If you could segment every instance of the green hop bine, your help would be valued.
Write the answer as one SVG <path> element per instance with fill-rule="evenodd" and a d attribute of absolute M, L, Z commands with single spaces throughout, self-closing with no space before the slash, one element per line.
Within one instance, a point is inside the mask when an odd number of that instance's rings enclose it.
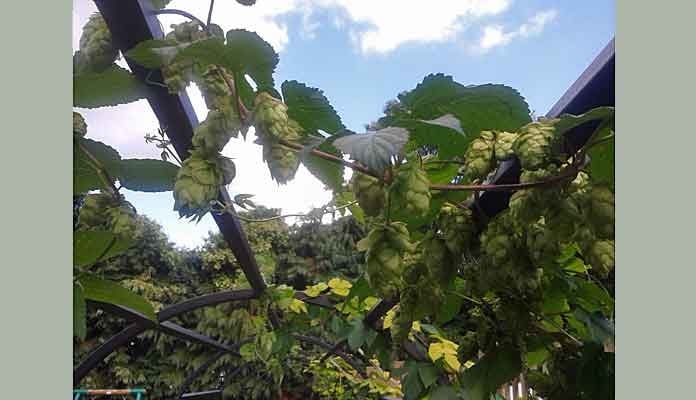
<path fill-rule="evenodd" d="M 400 166 L 389 189 L 389 194 L 393 209 L 397 210 L 398 213 L 406 213 L 417 217 L 426 215 L 429 211 L 430 207 L 431 194 L 429 189 L 430 183 L 426 172 L 421 168 L 420 163 L 412 162 L 407 164 Z"/>
<path fill-rule="evenodd" d="M 483 179 L 492 171 L 495 166 L 494 150 L 495 144 L 495 133 L 491 131 L 481 131 L 480 135 L 471 142 L 464 156 L 464 164 L 459 173 L 470 180 Z"/>
<path fill-rule="evenodd" d="M 495 137 L 494 152 L 495 157 L 498 161 L 502 161 L 508 159 L 514 155 L 513 145 L 519 135 L 516 133 L 501 131 L 495 133 Z"/>
<path fill-rule="evenodd" d="M 220 108 L 224 108 L 233 104 L 231 100 L 232 93 L 229 85 L 234 83 L 234 77 L 228 71 L 221 67 L 210 65 L 202 70 L 196 79 L 196 83 L 200 90 L 209 109 Z"/>
<path fill-rule="evenodd" d="M 88 21 L 84 27 L 79 43 L 79 47 L 78 60 L 76 68 L 78 73 L 89 71 L 94 71 L 98 72 L 103 70 L 110 66 L 118 57 L 118 52 L 113 45 L 111 34 L 103 18 L 100 13 L 96 12 L 90 16 Z"/>
<path fill-rule="evenodd" d="M 126 237 L 134 237 L 139 235 L 142 225 L 141 221 L 137 219 L 137 215 L 132 207 L 132 206 L 125 204 L 107 209 L 106 213 L 109 218 L 108 226 L 114 234 Z"/>
<path fill-rule="evenodd" d="M 73 128 L 74 138 L 77 139 L 81 138 L 85 136 L 87 132 L 87 125 L 82 115 L 76 112 L 73 112 Z"/>
<path fill-rule="evenodd" d="M 293 179 L 299 167 L 300 161 L 295 152 L 278 143 L 272 142 L 263 144 L 263 159 L 267 164 L 271 175 L 274 180 L 281 184 L 284 184 Z"/>
<path fill-rule="evenodd" d="M 78 222 L 78 227 L 81 229 L 90 229 L 100 227 L 107 224 L 108 218 L 106 213 L 107 209 L 118 204 L 113 197 L 107 194 L 101 193 L 97 193 L 93 194 L 87 194 L 79 211 Z"/>
<path fill-rule="evenodd" d="M 382 183 L 377 179 L 371 176 L 357 172 L 354 172 L 351 181 L 351 186 L 359 205 L 367 216 L 378 216 L 384 206 L 385 198 L 385 193 Z"/>
<path fill-rule="evenodd" d="M 598 240 L 593 243 L 589 249 L 587 257 L 593 271 L 603 278 L 607 277 L 614 268 L 615 264 L 615 244 L 614 240 Z"/>
<path fill-rule="evenodd" d="M 437 218 L 437 224 L 444 239 L 445 244 L 450 252 L 454 254 L 461 254 L 468 246 L 474 236 L 476 229 L 474 224 L 472 212 L 469 208 L 464 209 L 451 204 L 444 204 Z"/>
<path fill-rule="evenodd" d="M 548 119 L 530 123 L 519 129 L 519 135 L 513 144 L 512 148 L 516 156 L 519 158 L 522 168 L 532 170 L 540 168 L 549 162 L 553 157 L 553 151 L 558 139 L 555 133 L 555 125 L 558 119 Z"/>
<path fill-rule="evenodd" d="M 615 213 L 615 203 L 614 194 L 607 187 L 599 186 L 594 186 L 590 192 L 590 204 L 591 210 L 590 215 L 596 231 L 599 236 L 609 239 L 614 237 Z"/>
<path fill-rule="evenodd" d="M 231 105 L 228 107 L 210 110 L 205 120 L 195 128 L 192 141 L 194 146 L 207 154 L 215 154 L 221 151 L 232 137 L 237 137 L 241 126 L 241 122 L 234 108 Z"/>
<path fill-rule="evenodd" d="M 182 43 L 192 42 L 198 40 L 203 39 L 207 37 L 207 33 L 201 28 L 200 24 L 194 21 L 188 21 L 178 24 L 174 24 L 170 25 L 172 31 L 168 33 L 165 37 L 165 39 L 170 39 Z"/>
<path fill-rule="evenodd" d="M 295 132 L 294 127 L 289 127 L 289 118 L 287 114 L 287 107 L 284 103 L 265 92 L 261 92 L 256 95 L 254 102 L 254 124 L 259 132 L 273 137 L 290 140 L 296 139 L 295 135 L 299 136 L 299 132 Z"/>
<path fill-rule="evenodd" d="M 392 222 L 380 225 L 372 229 L 367 236 L 359 241 L 357 245 L 359 251 L 366 251 L 366 270 L 368 283 L 380 296 L 387 298 L 395 296 L 401 284 L 401 276 L 403 272 L 403 257 L 405 252 L 412 250 L 413 246 L 409 241 L 409 233 L 404 222 Z"/>
<path fill-rule="evenodd" d="M 217 159 L 210 160 L 205 158 L 200 152 L 192 151 L 191 156 L 184 161 L 177 174 L 173 192 L 175 201 L 174 208 L 183 217 L 191 217 L 196 216 L 200 217 L 210 210 L 211 202 L 217 199 L 219 191 L 219 187 L 224 184 L 225 178 L 225 174 L 221 164 Z"/>

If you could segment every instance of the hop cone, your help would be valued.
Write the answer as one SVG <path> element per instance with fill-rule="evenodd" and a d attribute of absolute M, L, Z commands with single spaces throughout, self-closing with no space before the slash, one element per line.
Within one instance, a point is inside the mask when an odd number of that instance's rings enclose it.
<path fill-rule="evenodd" d="M 169 25 L 173 30 L 166 35 L 165 39 L 172 39 L 182 43 L 192 42 L 193 41 L 206 38 L 207 34 L 203 31 L 198 23 L 194 21 L 188 21 L 179 24 L 175 24 Z"/>
<path fill-rule="evenodd" d="M 194 146 L 201 150 L 204 154 L 215 154 L 221 151 L 232 137 L 237 137 L 239 130 L 241 127 L 241 122 L 234 107 L 229 107 L 210 110 L 205 120 L 195 128 L 192 141 Z"/>
<path fill-rule="evenodd" d="M 73 127 L 74 139 L 78 139 L 85 136 L 87 132 L 87 125 L 83 117 L 78 113 L 73 111 Z"/>
<path fill-rule="evenodd" d="M 218 162 L 205 159 L 199 152 L 192 152 L 191 156 L 184 161 L 177 174 L 173 192 L 175 201 L 174 208 L 183 217 L 202 216 L 209 210 L 211 201 L 217 200 L 220 185 L 224 184 L 224 174 Z"/>
<path fill-rule="evenodd" d="M 591 245 L 588 255 L 588 260 L 593 270 L 601 276 L 605 277 L 614 269 L 615 263 L 615 244 L 614 240 L 598 240 Z"/>
<path fill-rule="evenodd" d="M 556 233 L 548 228 L 545 223 L 543 217 L 540 220 L 530 226 L 526 232 L 526 244 L 530 257 L 537 265 L 541 265 L 544 261 L 551 260 L 560 254 L 560 247 Z"/>
<path fill-rule="evenodd" d="M 231 83 L 235 80 L 228 71 L 223 68 L 210 65 L 201 71 L 200 78 L 196 79 L 196 83 L 201 91 L 207 106 L 209 109 L 218 108 L 225 108 L 232 105 L 231 98 L 232 93 L 227 82 Z"/>
<path fill-rule="evenodd" d="M 137 219 L 137 215 L 133 209 L 126 204 L 124 204 L 117 207 L 112 207 L 108 209 L 106 213 L 108 216 L 109 220 L 108 224 L 110 229 L 116 234 L 126 237 L 133 237 L 138 235 L 143 224 Z"/>
<path fill-rule="evenodd" d="M 356 172 L 352 174 L 351 183 L 353 192 L 365 214 L 369 216 L 378 216 L 384 206 L 385 196 L 383 186 L 379 180 L 371 176 Z"/>
<path fill-rule="evenodd" d="M 254 112 L 255 124 L 258 131 L 274 137 L 290 140 L 294 139 L 292 134 L 300 134 L 289 127 L 289 118 L 287 114 L 287 106 L 281 101 L 276 99 L 266 92 L 259 92 L 255 98 L 254 105 Z"/>
<path fill-rule="evenodd" d="M 419 245 L 422 263 L 427 267 L 427 275 L 437 287 L 445 286 L 449 284 L 456 274 L 456 269 L 457 265 L 455 259 L 448 249 L 445 240 L 435 235 L 428 235 Z M 435 295 L 436 291 L 431 294 Z"/>
<path fill-rule="evenodd" d="M 518 137 L 513 144 L 512 149 L 519 159 L 521 163 L 522 168 L 532 170 L 539 168 L 550 161 L 555 138 L 555 131 L 554 124 L 559 120 L 553 119 L 529 123 L 520 129 Z"/>
<path fill-rule="evenodd" d="M 430 206 L 431 194 L 429 188 L 430 183 L 426 173 L 421 167 L 419 163 L 412 162 L 401 166 L 398 171 L 390 188 L 390 198 L 393 199 L 393 205 L 399 210 L 417 217 L 425 215 L 429 212 Z"/>
<path fill-rule="evenodd" d="M 366 250 L 367 278 L 370 285 L 378 294 L 384 298 L 393 297 L 398 291 L 403 270 L 403 254 L 412 248 L 409 239 L 409 233 L 404 222 L 390 222 L 372 229 L 368 235 L 358 243 L 358 250 Z"/>
<path fill-rule="evenodd" d="M 163 79 L 170 93 L 175 94 L 179 93 L 187 87 L 193 78 L 192 65 L 187 61 L 177 61 L 167 65 L 162 68 Z"/>
<path fill-rule="evenodd" d="M 495 142 L 494 149 L 495 158 L 500 161 L 507 159 L 514 155 L 513 148 L 513 144 L 517 138 L 519 134 L 508 132 L 502 131 L 495 134 L 496 138 Z"/>
<path fill-rule="evenodd" d="M 480 236 L 482 253 L 487 259 L 489 264 L 494 268 L 501 273 L 523 267 L 522 263 L 524 259 L 522 255 L 520 239 L 512 232 L 514 228 L 510 226 L 511 215 L 507 213 L 501 213 L 490 222 Z"/>
<path fill-rule="evenodd" d="M 610 238 L 614 238 L 615 206 L 614 194 L 608 188 L 601 186 L 596 186 L 591 189 L 590 195 L 591 217 L 599 235 L 603 237 Z"/>
<path fill-rule="evenodd" d="M 108 220 L 106 213 L 106 210 L 110 207 L 114 206 L 116 202 L 110 195 L 101 193 L 95 194 L 87 194 L 79 211 L 78 222 L 79 229 L 89 229 L 101 226 L 106 224 Z"/>
<path fill-rule="evenodd" d="M 495 166 L 494 161 L 495 134 L 491 131 L 482 131 L 479 136 L 471 142 L 464 156 L 464 166 L 460 169 L 460 173 L 470 180 L 485 178 Z"/>
<path fill-rule="evenodd" d="M 439 229 L 442 233 L 447 249 L 454 254 L 462 254 L 467 247 L 474 235 L 475 229 L 471 211 L 468 209 L 463 209 L 446 203 L 441 209 L 437 220 Z"/>
<path fill-rule="evenodd" d="M 263 144 L 263 159 L 267 164 L 272 177 L 272 178 L 282 185 L 293 179 L 296 172 L 299 166 L 300 161 L 295 152 L 280 144 L 275 142 L 272 142 Z"/>
<path fill-rule="evenodd" d="M 118 51 L 114 48 L 110 32 L 101 14 L 97 12 L 91 15 L 83 30 L 82 34 L 80 38 L 79 47 L 78 73 L 84 72 L 89 70 L 96 71 L 100 71 L 106 69 L 117 59 Z"/>

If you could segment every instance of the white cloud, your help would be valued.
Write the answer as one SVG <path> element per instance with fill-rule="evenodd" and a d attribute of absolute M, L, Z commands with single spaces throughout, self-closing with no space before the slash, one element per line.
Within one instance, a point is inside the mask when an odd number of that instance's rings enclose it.
<path fill-rule="evenodd" d="M 319 7 L 338 8 L 353 24 L 351 31 L 362 53 L 386 53 L 408 43 L 425 43 L 440 42 L 452 39 L 466 27 L 468 23 L 478 18 L 499 14 L 509 7 L 512 0 L 435 0 L 427 2 L 421 1 L 383 0 L 378 1 L 366 0 L 315 0 Z"/>
<path fill-rule="evenodd" d="M 539 12 L 533 16 L 525 23 L 521 25 L 516 29 L 511 31 L 506 32 L 503 26 L 496 24 L 485 26 L 480 39 L 476 46 L 473 47 L 474 51 L 483 53 L 488 51 L 495 47 L 507 45 L 514 39 L 527 37 L 539 34 L 542 32 L 546 25 L 555 19 L 557 15 L 557 11 L 552 9 Z"/>
<path fill-rule="evenodd" d="M 273 46 L 276 51 L 282 52 L 290 41 L 288 19 L 293 16 L 300 16 L 300 36 L 309 39 L 314 38 L 320 23 L 314 16 L 317 12 L 325 11 L 329 22 L 334 28 L 345 31 L 358 50 L 364 54 L 387 53 L 409 43 L 435 43 L 454 39 L 466 28 L 486 17 L 499 15 L 509 9 L 512 0 L 448 0 L 414 1 L 392 0 L 263 0 L 251 7 L 243 6 L 232 0 L 215 3 L 213 21 L 225 29 L 242 28 L 255 31 Z M 184 9 L 203 19 L 207 16 L 209 3 L 204 1 L 173 0 L 168 7 Z M 165 31 L 170 30 L 169 25 L 183 20 L 181 16 L 163 15 L 159 17 Z M 85 9 L 94 7 L 86 0 L 76 0 L 76 10 L 86 22 Z"/>

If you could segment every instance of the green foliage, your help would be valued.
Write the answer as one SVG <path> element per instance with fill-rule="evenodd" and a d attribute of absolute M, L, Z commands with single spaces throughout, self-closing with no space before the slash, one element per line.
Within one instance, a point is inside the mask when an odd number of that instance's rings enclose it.
<path fill-rule="evenodd" d="M 322 91 L 316 88 L 310 87 L 297 81 L 284 81 L 281 86 L 281 90 L 285 104 L 288 106 L 288 116 L 299 123 L 306 134 L 320 135 L 319 130 L 321 130 L 332 135 L 345 128 L 340 117 L 324 95 Z"/>
<path fill-rule="evenodd" d="M 350 154 L 353 159 L 358 161 L 374 171 L 379 172 L 383 171 L 390 163 L 391 158 L 399 154 L 408 140 L 409 133 L 406 129 L 395 127 L 388 127 L 377 131 L 360 134 L 349 135 L 338 138 L 333 141 L 335 147 L 345 153 Z"/>
<path fill-rule="evenodd" d="M 145 98 L 146 94 L 145 86 L 132 74 L 125 69 L 115 64 L 102 71 L 98 72 L 87 72 L 73 77 L 73 106 L 84 108 L 96 108 L 130 103 Z"/>
<path fill-rule="evenodd" d="M 149 192 L 159 192 L 172 190 L 174 186 L 174 181 L 178 171 L 179 167 L 171 163 L 164 161 L 148 159 L 127 159 L 121 161 L 119 181 L 124 188 L 131 190 Z"/>
<path fill-rule="evenodd" d="M 85 274 L 79 276 L 79 284 L 82 288 L 82 293 L 85 299 L 114 304 L 119 305 L 140 313 L 145 316 L 156 321 L 155 312 L 151 304 L 145 299 L 135 294 L 129 290 L 113 282 L 99 278 L 95 276 Z"/>
<path fill-rule="evenodd" d="M 174 94 L 193 82 L 201 89 L 209 113 L 194 131 L 191 151 L 180 167 L 158 160 L 122 160 L 116 149 L 86 138 L 88 128 L 79 114 L 73 114 L 75 242 L 74 324 L 76 361 L 102 337 L 113 335 L 120 322 L 86 306 L 85 300 L 116 303 L 153 317 L 156 309 L 199 294 L 249 287 L 227 242 L 218 234 L 211 234 L 200 249 L 174 249 L 159 226 L 138 215 L 115 186 L 144 191 L 173 191 L 175 209 L 182 217 L 202 218 L 208 211 L 227 212 L 231 204 L 218 203 L 220 186 L 230 184 L 237 173 L 235 164 L 220 154 L 227 142 L 253 125 L 271 176 L 282 185 L 293 179 L 300 161 L 335 194 L 333 204 L 343 215 L 329 224 L 319 222 L 326 208 L 315 209 L 297 225 L 287 226 L 275 211 L 255 206 L 248 195 L 235 196 L 242 224 L 269 289 L 257 299 L 201 309 L 178 318 L 177 322 L 222 342 L 240 344 L 241 358 L 224 354 L 191 388 L 207 389 L 222 382 L 226 398 L 378 398 L 389 395 L 413 399 L 489 399 L 500 385 L 523 373 L 533 389 L 549 400 L 607 398 L 613 391 L 613 355 L 603 349 L 614 342 L 614 164 L 613 107 L 600 107 L 582 115 L 532 121 L 527 103 L 515 89 L 495 84 L 465 86 L 442 74 L 433 74 L 384 108 L 385 116 L 369 126 L 367 134 L 349 134 L 321 90 L 290 80 L 281 85 L 282 97 L 274 87 L 273 74 L 279 58 L 270 45 L 254 33 L 234 28 L 225 35 L 215 26 L 209 33 L 193 21 L 175 25 L 165 39 L 143 42 L 127 54 L 142 65 L 161 69 L 165 83 Z M 162 396 L 171 396 L 189 372 L 201 366 L 213 353 L 201 344 L 182 343 L 153 331 L 142 335 L 95 370 L 86 383 L 92 386 L 146 386 Z M 126 103 L 143 97 L 141 82 L 112 63 L 117 55 L 104 21 L 96 14 L 86 25 L 75 60 L 75 106 L 94 107 Z M 513 191 L 508 208 L 489 219 L 470 203 L 469 185 L 485 181 L 504 161 L 514 157 L 520 160 L 522 190 Z M 322 358 L 320 349 L 343 339 L 342 349 L 360 353 L 367 377 L 360 376 L 347 361 L 334 357 Z M 368 168 L 375 177 L 356 172 L 348 185 L 343 179 L 344 164 L 317 157 L 313 149 L 355 160 L 354 171 Z M 590 142 L 579 149 L 567 133 L 577 126 L 598 124 Z M 380 322 L 367 325 L 365 315 L 382 300 L 399 301 Z M 293 289 L 336 305 L 331 310 L 300 301 Z M 328 344 L 303 343 L 296 332 L 316 337 Z M 428 355 L 413 360 L 413 349 Z M 170 145 L 163 132 L 160 148 Z"/>

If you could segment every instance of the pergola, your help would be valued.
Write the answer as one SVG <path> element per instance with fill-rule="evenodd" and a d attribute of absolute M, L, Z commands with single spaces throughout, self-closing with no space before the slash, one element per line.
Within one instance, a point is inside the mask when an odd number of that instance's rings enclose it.
<path fill-rule="evenodd" d="M 204 399 L 222 398 L 222 390 L 184 394 L 190 384 L 224 354 L 238 354 L 238 348 L 246 342 L 227 344 L 171 322 L 173 318 L 194 310 L 229 302 L 248 300 L 259 297 L 267 287 L 238 218 L 231 213 L 216 214 L 212 216 L 238 262 L 252 289 L 223 291 L 193 298 L 164 308 L 157 313 L 155 322 L 135 311 L 116 305 L 92 302 L 95 306 L 126 319 L 129 323 L 125 328 L 91 351 L 74 369 L 73 383 L 76 388 L 82 379 L 111 353 L 145 331 L 154 329 L 181 339 L 206 345 L 218 351 L 188 376 L 179 390 L 179 398 Z M 565 113 L 580 114 L 595 107 L 614 105 L 614 40 L 612 40 L 545 116 L 554 117 Z M 114 45 L 123 53 L 143 41 L 164 36 L 150 0 L 94 0 L 111 32 Z M 199 122 L 186 93 L 170 94 L 164 85 L 147 85 L 147 100 L 180 158 L 185 160 L 192 145 L 193 130 Z M 473 213 L 490 218 L 506 208 L 512 193 L 504 191 L 487 191 L 476 197 L 471 205 Z M 358 371 L 363 372 L 363 367 L 352 355 L 342 351 L 343 341 L 331 345 L 318 338 L 297 333 L 293 335 L 295 339 L 324 348 L 327 352 L 340 356 Z M 520 163 L 513 159 L 503 163 L 490 183 L 499 184 L 519 183 Z M 365 316 L 365 324 L 376 329 L 381 318 L 397 303 L 397 299 L 384 299 Z M 147 69 L 127 57 L 126 61 L 134 75 L 143 82 L 162 81 L 162 71 Z M 591 122 L 577 127 L 567 134 L 568 142 L 577 149 L 584 144 L 595 127 Z M 311 298 L 300 292 L 295 292 L 295 298 L 322 307 L 333 308 L 333 302 L 326 296 Z M 405 342 L 403 348 L 413 359 L 427 360 L 423 347 L 413 342 Z M 219 200 L 225 204 L 231 203 L 226 188 L 220 187 Z"/>

